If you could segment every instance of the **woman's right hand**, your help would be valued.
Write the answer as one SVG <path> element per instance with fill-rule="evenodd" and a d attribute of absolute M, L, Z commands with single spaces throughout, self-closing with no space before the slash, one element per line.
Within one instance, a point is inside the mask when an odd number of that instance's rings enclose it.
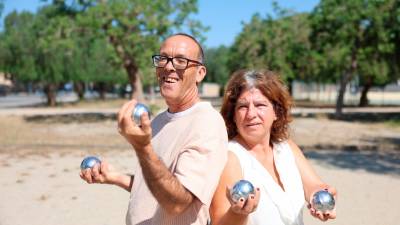
<path fill-rule="evenodd" d="M 255 190 L 255 194 L 251 194 L 249 195 L 247 200 L 246 200 L 242 197 L 236 202 L 232 199 L 230 194 L 231 192 L 231 188 L 233 187 L 227 187 L 226 190 L 226 196 L 229 201 L 231 205 L 230 210 L 236 214 L 247 215 L 255 211 L 257 208 L 260 198 L 260 188 L 256 188 Z"/>

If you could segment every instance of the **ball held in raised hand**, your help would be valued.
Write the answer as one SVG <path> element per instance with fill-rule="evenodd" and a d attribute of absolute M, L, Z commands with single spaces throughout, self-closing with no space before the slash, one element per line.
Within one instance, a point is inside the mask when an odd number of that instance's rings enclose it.
<path fill-rule="evenodd" d="M 235 183 L 230 192 L 231 199 L 235 202 L 239 201 L 240 198 L 244 198 L 244 200 L 247 200 L 250 194 L 255 194 L 255 189 L 251 182 L 250 182 L 246 180 L 239 180 L 239 181 Z"/>
<path fill-rule="evenodd" d="M 149 108 L 145 105 L 141 103 L 137 103 L 132 113 L 132 118 L 138 126 L 139 125 L 141 124 L 141 115 L 145 112 L 147 112 L 150 119 L 150 112 Z"/>
<path fill-rule="evenodd" d="M 335 200 L 333 196 L 329 192 L 325 190 L 321 190 L 321 191 L 316 192 L 313 196 L 311 204 L 314 209 L 323 213 L 334 209 L 335 205 Z"/>
<path fill-rule="evenodd" d="M 99 164 L 101 163 L 100 159 L 96 158 L 98 157 L 92 156 L 87 156 L 89 157 L 85 157 L 81 163 L 80 167 L 82 171 L 83 170 L 90 168 L 91 168 L 96 164 L 98 163 Z"/>

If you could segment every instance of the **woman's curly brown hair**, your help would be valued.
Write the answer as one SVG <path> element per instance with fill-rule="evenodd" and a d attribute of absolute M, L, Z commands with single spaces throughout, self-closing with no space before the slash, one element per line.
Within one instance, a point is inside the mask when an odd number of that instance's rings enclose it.
<path fill-rule="evenodd" d="M 243 92 L 252 88 L 258 88 L 266 98 L 272 103 L 277 119 L 272 123 L 270 142 L 275 143 L 280 142 L 289 138 L 289 124 L 292 120 L 291 113 L 292 99 L 286 87 L 283 83 L 278 74 L 272 71 L 266 70 L 240 70 L 233 73 L 227 84 L 221 109 L 221 113 L 225 121 L 229 139 L 233 138 L 238 134 L 236 125 L 234 119 L 235 107 L 238 99 Z"/>

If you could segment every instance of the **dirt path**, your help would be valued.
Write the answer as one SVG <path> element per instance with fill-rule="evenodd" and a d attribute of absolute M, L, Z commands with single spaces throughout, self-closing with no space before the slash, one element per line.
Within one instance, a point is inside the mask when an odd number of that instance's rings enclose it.
<path fill-rule="evenodd" d="M 102 185 L 88 185 L 80 180 L 78 176 L 79 164 L 83 156 L 88 153 L 84 151 L 63 151 L 59 153 L 21 155 L 5 153 L 0 153 L 0 191 L 1 195 L 0 208 L 0 225 L 21 225 L 25 224 L 38 225 L 73 225 L 77 224 L 84 225 L 104 224 L 109 225 L 119 225 L 124 224 L 129 195 L 126 191 L 114 186 Z M 349 152 L 345 155 L 340 151 L 331 151 L 322 151 L 308 152 L 308 156 L 321 177 L 326 181 L 335 185 L 339 191 L 338 212 L 338 219 L 325 224 L 340 225 L 346 224 L 361 225 L 397 225 L 400 218 L 398 211 L 398 202 L 400 202 L 400 196 L 396 194 L 400 185 L 400 161 L 381 161 L 387 166 L 374 171 L 373 157 L 365 155 L 358 159 L 372 165 L 350 162 L 361 157 L 355 152 Z M 96 152 L 100 157 L 105 158 L 119 170 L 127 172 L 131 171 L 135 163 L 132 152 L 128 150 L 120 151 Z M 310 217 L 306 210 L 304 215 L 306 224 L 315 225 L 322 223 Z"/>
<path fill-rule="evenodd" d="M 104 185 L 88 185 L 81 181 L 78 175 L 80 161 L 85 155 L 94 154 L 112 163 L 117 169 L 128 173 L 132 171 L 136 161 L 130 148 L 116 131 L 116 123 L 112 116 L 100 117 L 96 114 L 70 116 L 22 116 L 0 115 L 0 153 L 0 225 L 21 225 L 25 224 L 38 225 L 95 225 L 119 225 L 124 224 L 129 195 L 127 192 L 116 187 Z M 306 154 L 322 178 L 337 187 L 339 195 L 337 220 L 325 224 L 352 225 L 398 225 L 400 220 L 399 207 L 400 197 L 397 193 L 400 186 L 400 164 L 399 149 L 400 129 L 376 123 L 353 123 L 342 121 L 334 121 L 323 118 L 295 118 L 292 127 L 293 139 L 306 150 Z M 310 225 L 323 224 L 313 219 L 305 211 L 305 222 Z"/>

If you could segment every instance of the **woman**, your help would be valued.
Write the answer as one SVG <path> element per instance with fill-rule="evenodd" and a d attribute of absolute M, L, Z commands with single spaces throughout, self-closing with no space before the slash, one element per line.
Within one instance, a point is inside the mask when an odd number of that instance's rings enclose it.
<path fill-rule="evenodd" d="M 226 89 L 221 112 L 227 127 L 229 140 L 229 156 L 218 186 L 213 198 L 210 210 L 212 225 L 232 225 L 239 224 L 256 225 L 303 224 L 302 217 L 304 203 L 309 201 L 312 195 L 319 190 L 326 189 L 336 197 L 336 190 L 323 182 L 316 174 L 297 145 L 289 139 L 288 125 L 291 120 L 290 113 L 292 102 L 288 92 L 276 74 L 270 71 L 249 71 L 241 70 L 234 73 L 228 83 Z M 250 180 L 256 188 L 256 192 L 246 200 L 242 198 L 235 202 L 229 196 L 230 188 L 240 179 Z M 323 214 L 309 206 L 311 215 L 323 221 L 336 218 L 335 210 Z"/>

